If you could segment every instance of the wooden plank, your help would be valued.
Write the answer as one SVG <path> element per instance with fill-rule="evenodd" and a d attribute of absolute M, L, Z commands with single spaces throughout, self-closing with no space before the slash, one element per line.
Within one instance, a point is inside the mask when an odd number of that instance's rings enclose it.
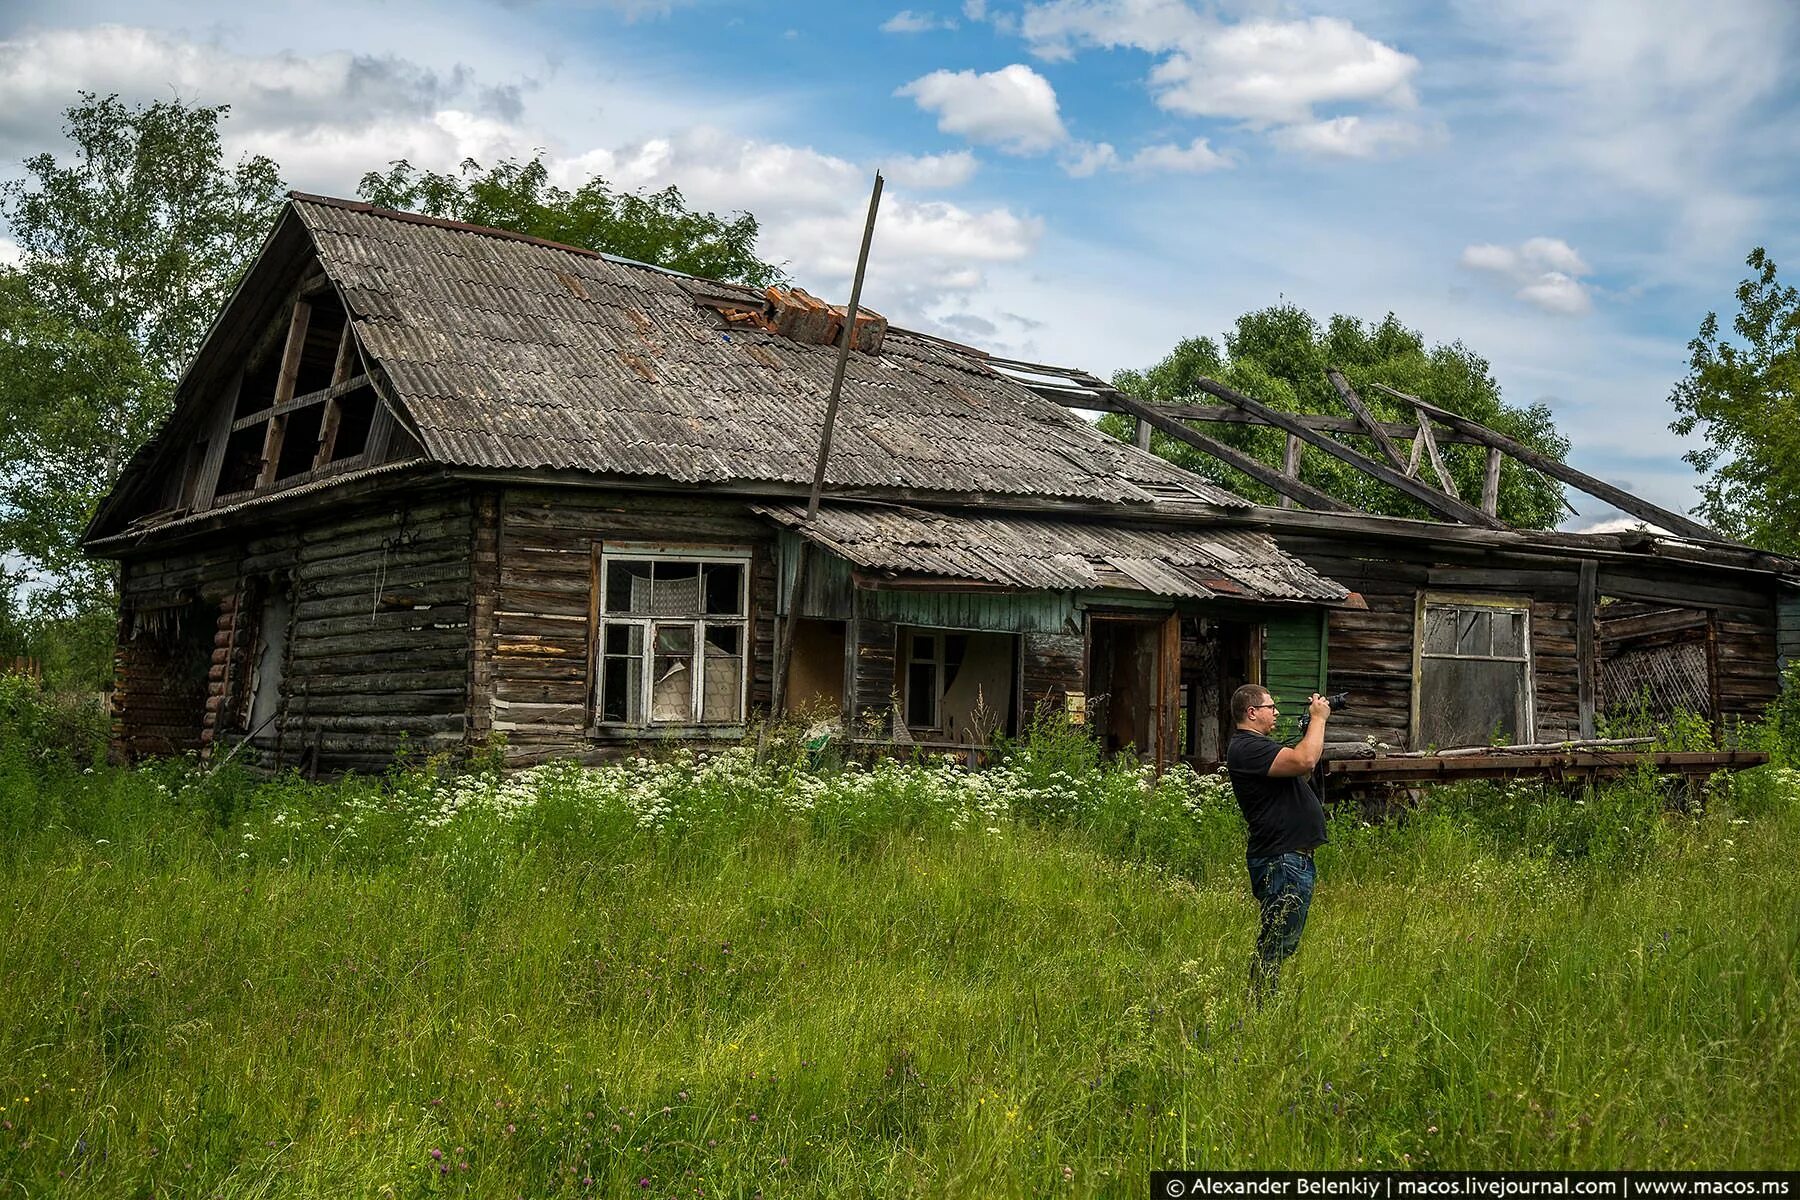
<path fill-rule="evenodd" d="M 1419 439 L 1425 447 L 1426 455 L 1444 493 L 1454 498 L 1460 498 L 1453 479 L 1443 460 L 1437 444 L 1435 432 L 1422 410 L 1419 414 Z"/>
<path fill-rule="evenodd" d="M 1533 450 L 1458 414 L 1446 411 L 1405 393 L 1377 384 L 1378 388 L 1397 399 L 1413 404 L 1416 410 L 1504 452 L 1525 465 L 1570 485 L 1631 515 L 1669 530 L 1678 535 L 1710 541 L 1723 541 L 1715 531 L 1687 517 L 1662 508 Z"/>
<path fill-rule="evenodd" d="M 304 301 L 296 301 L 292 313 L 272 407 L 277 408 L 292 399 L 303 353 L 311 306 Z M 273 484 L 278 466 L 287 417 L 279 416 L 269 418 L 262 454 L 262 463 L 254 486 L 259 489 Z"/>
<path fill-rule="evenodd" d="M 1195 380 L 1196 387 L 1260 416 L 1270 423 L 1298 435 L 1315 446 L 1410 496 L 1431 511 L 1449 520 L 1496 529 L 1506 528 L 1499 521 L 1449 495 L 1437 492 L 1398 470 L 1358 452 L 1276 410 L 1211 379 L 1202 377 Z"/>
<path fill-rule="evenodd" d="M 1286 438 L 1282 473 L 1290 479 L 1299 480 L 1304 442 L 1291 432 Z M 1296 502 L 1289 496 L 1284 494 L 1279 497 L 1280 507 L 1289 509 L 1296 508 Z"/>
<path fill-rule="evenodd" d="M 370 385 L 370 376 L 360 375 L 351 379 L 330 385 L 325 388 L 274 403 L 270 407 L 235 420 L 231 427 L 232 433 L 250 428 L 265 421 L 336 399 L 348 393 Z"/>
<path fill-rule="evenodd" d="M 1410 477 L 1416 477 L 1421 464 L 1425 441 L 1418 433 L 1418 429 L 1414 427 L 1410 454 L 1406 466 L 1405 473 Z"/>
<path fill-rule="evenodd" d="M 1276 491 L 1319 511 L 1352 513 L 1356 511 L 1353 507 L 1299 481 L 1288 477 L 1230 446 L 1197 431 L 1131 398 L 1120 395 L 1120 401 L 1131 414 L 1191 446 L 1202 451 L 1239 470 Z"/>
<path fill-rule="evenodd" d="M 1481 510 L 1491 516 L 1497 516 L 1498 494 L 1502 461 L 1502 453 L 1497 447 L 1488 447 L 1486 465 L 1481 498 Z"/>
<path fill-rule="evenodd" d="M 1596 729 L 1596 704 L 1598 673 L 1596 634 L 1598 597 L 1597 584 L 1597 563 L 1591 559 L 1583 559 L 1580 565 L 1576 611 L 1578 672 L 1579 678 L 1577 708 L 1580 737 L 1594 738 Z"/>
<path fill-rule="evenodd" d="M 1151 446 L 1151 438 L 1153 427 L 1141 418 L 1135 421 L 1133 442 L 1137 448 L 1148 451 Z"/>
<path fill-rule="evenodd" d="M 209 507 L 215 495 L 232 424 L 235 407 L 243 382 L 243 370 L 233 372 L 230 384 L 222 391 L 208 437 L 207 453 L 200 468 L 200 474 L 192 505 L 196 511 Z"/>
<path fill-rule="evenodd" d="M 1404 469 L 1406 462 L 1392 439 L 1341 373 L 1335 367 L 1327 370 L 1328 379 L 1356 420 L 1373 438 L 1391 463 Z"/>
<path fill-rule="evenodd" d="M 1098 390 L 1031 383 L 1017 380 L 1030 391 L 1066 407 L 1090 411 L 1126 413 L 1113 388 L 1105 387 Z M 1232 406 L 1158 402 L 1153 405 L 1159 412 L 1182 421 L 1267 427 L 1269 423 Z M 1322 432 L 1368 435 L 1367 430 L 1356 420 L 1328 414 L 1293 414 L 1297 420 Z M 1411 441 L 1417 438 L 1417 425 L 1401 422 L 1380 422 L 1382 429 L 1395 441 Z M 1479 438 L 1454 431 L 1439 430 L 1440 443 L 1453 444 L 1486 445 Z"/>

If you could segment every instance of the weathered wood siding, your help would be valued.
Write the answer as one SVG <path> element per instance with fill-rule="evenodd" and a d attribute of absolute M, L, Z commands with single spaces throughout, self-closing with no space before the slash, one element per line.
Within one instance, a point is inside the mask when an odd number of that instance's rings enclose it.
<path fill-rule="evenodd" d="M 1757 717 L 1780 691 L 1781 632 L 1774 578 L 1702 567 L 1680 567 L 1671 563 L 1637 564 L 1601 563 L 1596 587 L 1601 595 L 1701 609 L 1712 614 L 1714 627 L 1715 686 L 1719 715 L 1726 719 L 1745 719 Z"/>
<path fill-rule="evenodd" d="M 520 765 L 561 756 L 594 761 L 633 750 L 640 739 L 624 732 L 597 734 L 593 731 L 593 641 L 598 612 L 595 579 L 597 547 L 609 541 L 751 549 L 747 710 L 752 719 L 769 707 L 775 633 L 775 541 L 771 528 L 739 502 L 643 493 L 511 488 L 497 497 L 496 582 L 491 631 L 476 650 L 476 660 L 492 664 L 488 694 L 474 699 L 490 708 L 491 731 L 505 736 L 507 762 Z M 704 738 L 703 731 L 654 731 L 650 736 Z"/>
<path fill-rule="evenodd" d="M 1028 720 L 1040 706 L 1047 712 L 1062 711 L 1068 691 L 1086 691 L 1086 638 L 1083 632 L 1034 632 L 1024 634 L 1022 647 L 1021 692 L 1022 715 Z"/>
<path fill-rule="evenodd" d="M 1363 596 L 1368 611 L 1332 610 L 1329 615 L 1327 689 L 1352 693 L 1349 707 L 1332 721 L 1333 739 L 1358 740 L 1370 736 L 1397 748 L 1410 746 L 1414 635 L 1418 598 L 1423 592 L 1510 596 L 1530 599 L 1535 739 L 1551 741 L 1582 737 L 1580 703 L 1582 673 L 1579 632 L 1580 563 L 1577 558 L 1519 554 L 1484 554 L 1453 547 L 1393 542 L 1355 544 L 1345 540 L 1291 535 L 1279 538 L 1282 547 Z M 1712 612 L 1717 632 L 1717 688 L 1721 715 L 1733 718 L 1754 717 L 1778 691 L 1776 615 L 1772 579 L 1659 560 L 1642 564 L 1600 561 L 1595 586 L 1596 594 L 1693 607 Z"/>
<path fill-rule="evenodd" d="M 302 527 L 258 532 L 188 550 L 127 560 L 121 568 L 122 610 L 114 700 L 114 750 L 126 759 L 206 747 L 217 754 L 247 733 L 241 727 L 261 596 L 272 586 L 286 588 L 293 597 L 278 714 L 255 739 L 257 753 L 243 756 L 267 766 L 300 766 L 325 772 L 384 768 L 403 745 L 424 751 L 457 747 L 464 742 L 469 681 L 470 505 L 465 495 L 382 501 L 378 508 L 310 521 Z M 186 596 L 178 611 L 211 616 L 215 628 L 206 691 L 199 701 L 156 678 L 169 667 L 169 643 L 147 632 L 142 614 L 168 610 Z"/>
<path fill-rule="evenodd" d="M 1574 616 L 1579 583 L 1577 563 L 1515 557 L 1449 556 L 1443 549 L 1400 544 L 1358 547 L 1340 539 L 1282 537 L 1282 547 L 1364 597 L 1368 610 L 1333 609 L 1328 613 L 1326 690 L 1351 693 L 1347 707 L 1332 719 L 1332 740 L 1360 740 L 1370 737 L 1399 749 L 1410 745 L 1414 675 L 1413 645 L 1419 595 L 1424 592 L 1512 596 L 1530 600 L 1536 737 L 1546 740 L 1579 737 L 1578 678 Z"/>

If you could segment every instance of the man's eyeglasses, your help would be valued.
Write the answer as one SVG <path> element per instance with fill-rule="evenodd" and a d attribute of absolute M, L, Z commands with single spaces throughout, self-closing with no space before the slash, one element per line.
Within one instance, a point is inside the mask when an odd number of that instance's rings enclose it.
<path fill-rule="evenodd" d="M 1249 711 L 1255 711 L 1264 708 L 1278 708 L 1277 704 L 1270 702 L 1272 703 L 1249 706 Z"/>

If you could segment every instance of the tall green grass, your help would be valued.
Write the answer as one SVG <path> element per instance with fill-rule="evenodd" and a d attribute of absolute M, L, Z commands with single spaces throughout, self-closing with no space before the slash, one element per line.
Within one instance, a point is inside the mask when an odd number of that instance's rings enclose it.
<path fill-rule="evenodd" d="M 618 1196 L 1140 1196 L 1152 1167 L 1416 1166 L 1771 1167 L 1800 1162 L 1800 911 L 1798 778 L 1782 767 L 1715 784 L 1703 813 L 1671 813 L 1653 779 L 1574 799 L 1516 784 L 1442 791 L 1405 818 L 1376 826 L 1335 818 L 1306 939 L 1272 1004 L 1255 1009 L 1244 986 L 1256 915 L 1243 876 L 1241 818 L 1218 782 L 1102 764 L 1068 731 L 1044 731 L 986 776 L 933 764 L 807 770 L 798 754 L 630 764 L 600 773 L 555 766 L 508 780 L 416 770 L 329 785 L 198 773 L 181 763 L 118 772 L 6 742 L 0 759 L 0 1196 Z"/>

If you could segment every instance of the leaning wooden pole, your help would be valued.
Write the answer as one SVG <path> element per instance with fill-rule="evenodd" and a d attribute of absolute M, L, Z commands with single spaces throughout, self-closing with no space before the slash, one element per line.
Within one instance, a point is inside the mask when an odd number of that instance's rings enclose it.
<path fill-rule="evenodd" d="M 845 314 L 805 519 L 808 524 L 815 519 L 820 505 L 834 427 L 850 352 L 854 340 L 861 293 L 884 181 L 878 171 L 875 177 L 851 292 Z M 794 576 L 788 592 L 788 607 L 785 615 L 772 685 L 771 711 L 778 715 L 786 712 L 786 689 L 810 554 L 802 525 Z"/>
<path fill-rule="evenodd" d="M 843 325 L 806 516 L 808 522 L 815 518 L 819 508 L 835 422 L 850 351 L 855 335 L 855 325 L 883 184 L 883 176 L 876 172 L 850 297 Z"/>

